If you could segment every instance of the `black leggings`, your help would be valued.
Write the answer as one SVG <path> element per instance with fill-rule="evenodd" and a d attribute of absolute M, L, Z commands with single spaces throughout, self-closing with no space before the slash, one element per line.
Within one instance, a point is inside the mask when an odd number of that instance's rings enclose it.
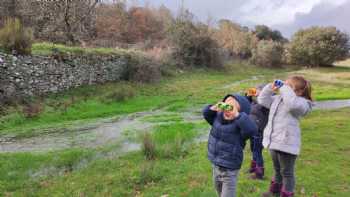
<path fill-rule="evenodd" d="M 270 151 L 272 158 L 274 169 L 274 180 L 276 183 L 283 184 L 284 190 L 288 191 L 289 192 L 294 192 L 295 184 L 295 177 L 294 173 L 295 163 L 297 157 L 298 156 L 287 153 L 279 151 L 271 150 Z"/>

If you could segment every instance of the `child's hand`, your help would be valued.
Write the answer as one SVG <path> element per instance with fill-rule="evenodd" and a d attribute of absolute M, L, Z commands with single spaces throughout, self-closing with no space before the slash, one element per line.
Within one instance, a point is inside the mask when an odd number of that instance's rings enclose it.
<path fill-rule="evenodd" d="M 283 86 L 285 82 L 281 80 L 274 80 L 272 84 L 272 86 L 271 86 L 273 91 L 276 91 Z"/>
<path fill-rule="evenodd" d="M 277 86 L 276 87 L 274 83 L 270 83 L 273 85 L 271 85 L 271 89 L 274 91 L 277 91 L 279 88 Z"/>
<path fill-rule="evenodd" d="M 210 110 L 219 112 L 222 111 L 219 107 L 218 107 L 221 102 L 219 102 L 216 104 L 211 106 L 210 109 Z"/>

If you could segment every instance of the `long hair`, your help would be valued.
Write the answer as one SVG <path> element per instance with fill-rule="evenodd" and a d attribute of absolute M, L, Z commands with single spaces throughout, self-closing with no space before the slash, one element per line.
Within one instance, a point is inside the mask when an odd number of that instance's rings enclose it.
<path fill-rule="evenodd" d="M 288 78 L 288 79 L 292 81 L 292 82 L 295 86 L 295 91 L 300 92 L 300 96 L 301 96 L 311 101 L 313 101 L 312 94 L 312 89 L 311 82 L 307 80 L 302 76 L 292 76 Z"/>

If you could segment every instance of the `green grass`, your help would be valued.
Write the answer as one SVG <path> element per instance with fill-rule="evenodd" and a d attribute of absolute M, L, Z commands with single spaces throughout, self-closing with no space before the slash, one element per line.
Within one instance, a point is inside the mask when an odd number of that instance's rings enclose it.
<path fill-rule="evenodd" d="M 334 67 L 324 68 L 320 67 L 322 68 L 304 69 L 300 70 L 291 72 L 288 74 L 296 74 L 305 76 L 309 80 L 311 81 L 313 88 L 313 94 L 316 100 L 327 100 L 346 99 L 350 99 L 350 90 L 348 87 L 350 84 L 350 67 Z"/>
<path fill-rule="evenodd" d="M 199 107 L 209 102 L 215 102 L 221 99 L 222 96 L 228 93 L 242 91 L 261 83 L 266 83 L 278 78 L 284 78 L 288 75 L 293 74 L 300 74 L 304 75 L 312 81 L 315 100 L 347 99 L 350 98 L 350 89 L 346 87 L 350 86 L 350 69 L 345 67 L 305 69 L 300 70 L 290 69 L 268 69 L 242 64 L 228 64 L 226 70 L 218 71 L 203 69 L 197 69 L 189 71 L 171 78 L 164 78 L 159 84 L 140 84 L 128 82 L 109 83 L 103 85 L 87 86 L 74 89 L 61 93 L 51 95 L 43 101 L 44 111 L 36 118 L 27 118 L 23 115 L 21 106 L 9 109 L 8 115 L 0 117 L 0 136 L 9 135 L 15 137 L 27 137 L 37 135 L 44 132 L 55 132 L 55 128 L 64 128 L 90 121 L 99 118 L 111 117 L 130 113 L 155 109 L 162 109 L 171 112 L 181 112 L 189 108 Z M 110 96 L 118 89 L 132 89 L 135 95 L 123 101 L 111 100 Z M 253 77 L 254 76 L 259 76 L 257 80 L 234 83 L 238 81 Z M 69 103 L 67 108 L 63 107 L 65 103 Z"/>
<path fill-rule="evenodd" d="M 342 61 L 338 62 L 337 61 L 335 65 L 339 66 L 350 67 L 350 58 L 349 59 Z"/>
<path fill-rule="evenodd" d="M 34 43 L 32 46 L 32 54 L 37 55 L 48 55 L 52 54 L 54 48 L 61 52 L 76 54 L 96 54 L 101 55 L 112 54 L 123 55 L 131 53 L 137 53 L 137 51 L 133 50 L 120 49 L 112 48 L 85 48 L 72 46 L 68 46 L 60 44 L 56 44 L 52 43 L 43 42 L 41 43 Z"/>
<path fill-rule="evenodd" d="M 11 196 L 160 196 L 166 194 L 170 196 L 216 196 L 211 180 L 211 166 L 206 157 L 206 145 L 192 143 L 196 137 L 208 132 L 208 125 L 203 123 L 185 123 L 181 113 L 192 108 L 199 109 L 206 103 L 213 103 L 221 99 L 225 94 L 245 90 L 260 83 L 265 83 L 277 78 L 284 78 L 290 74 L 302 74 L 312 81 L 316 100 L 350 98 L 350 91 L 346 88 L 350 81 L 348 68 L 321 68 L 297 70 L 293 69 L 267 69 L 241 64 L 231 64 L 223 71 L 200 69 L 188 71 L 171 78 L 165 78 L 158 84 L 140 84 L 124 82 L 82 87 L 58 94 L 51 95 L 43 100 L 44 111 L 37 118 L 29 119 L 24 117 L 20 106 L 9 108 L 9 114 L 1 117 L 0 135 L 8 135 L 18 137 L 28 137 L 48 132 L 55 132 L 57 128 L 71 127 L 94 121 L 98 118 L 111 117 L 154 109 L 164 110 L 165 115 L 157 115 L 146 117 L 143 121 L 154 123 L 162 123 L 154 128 L 150 133 L 156 156 L 154 160 L 147 160 L 141 150 L 121 157 L 97 157 L 111 152 L 118 152 L 118 147 L 107 147 L 103 149 L 79 149 L 58 151 L 46 153 L 0 153 L 0 195 Z M 333 111 L 315 111 L 302 122 L 303 134 L 303 151 L 297 162 L 297 196 L 332 196 L 347 197 L 350 192 L 349 183 L 350 161 L 348 157 L 350 149 L 348 141 L 350 125 L 348 120 L 350 109 Z M 258 182 L 249 180 L 242 170 L 239 181 L 238 196 L 247 197 L 255 197 L 268 188 L 269 180 Z M 118 88 L 133 89 L 135 95 L 123 101 L 118 101 L 108 98 Z M 139 141 L 140 133 L 136 131 L 124 131 L 123 136 L 132 141 Z M 266 165 L 266 173 L 269 179 L 272 173 L 271 161 L 265 151 Z M 247 150 L 243 170 L 248 168 L 250 154 Z M 259 76 L 257 80 L 234 83 L 254 76 Z M 65 110 L 61 103 L 72 102 Z"/>
<path fill-rule="evenodd" d="M 21 187 L 26 187 L 26 180 L 36 180 L 42 177 L 48 177 L 57 175 L 71 171 L 83 160 L 93 156 L 92 152 L 87 151 L 83 150 L 67 150 L 65 151 L 56 152 L 48 153 L 41 153 L 35 154 L 27 153 L 1 154 L 0 165 L 0 171 L 1 175 L 0 182 L 0 194 L 3 194 L 5 190 L 8 192 L 20 190 Z"/>
<path fill-rule="evenodd" d="M 70 125 L 77 121 L 87 120 L 108 117 L 153 109 L 163 108 L 168 111 L 181 111 L 189 107 L 194 106 L 202 105 L 208 101 L 213 102 L 221 99 L 222 95 L 235 91 L 244 90 L 243 86 L 240 86 L 224 89 L 220 87 L 238 80 L 242 80 L 256 74 L 269 76 L 275 73 L 273 70 L 264 69 L 252 66 L 234 65 L 230 65 L 226 71 L 200 70 L 194 70 L 173 78 L 166 78 L 158 84 L 149 84 L 143 85 L 129 82 L 113 83 L 102 85 L 83 87 L 68 91 L 64 93 L 49 96 L 43 103 L 44 109 L 43 113 L 37 117 L 31 119 L 25 118 L 20 107 L 9 109 L 10 113 L 8 115 L 0 117 L 0 135 L 9 135 L 17 137 L 26 137 L 39 134 L 46 128 L 54 128 L 60 125 Z M 135 96 L 125 101 L 111 101 L 105 97 L 121 86 L 126 86 L 133 89 L 136 94 Z M 71 103 L 66 109 L 63 107 L 65 103 Z M 51 107 L 58 105 L 58 108 Z"/>
<path fill-rule="evenodd" d="M 345 99 L 349 99 L 350 97 L 350 90 L 347 85 L 331 85 L 323 83 L 314 83 L 313 87 L 314 91 L 313 90 L 313 95 L 317 95 L 315 97 L 315 99 L 319 101 L 326 100 L 332 100 Z"/>
<path fill-rule="evenodd" d="M 140 96 L 125 102 L 119 103 L 118 102 L 112 103 L 105 103 L 97 100 L 79 101 L 68 108 L 66 112 L 55 111 L 47 107 L 46 110 L 39 117 L 31 119 L 26 118 L 19 112 L 12 113 L 7 116 L 1 117 L 0 120 L 2 123 L 0 127 L 0 134 L 4 135 L 9 133 L 18 137 L 29 137 L 40 133 L 36 133 L 37 128 L 38 129 L 50 127 L 51 128 L 61 125 L 61 128 L 65 124 L 72 124 L 72 121 L 93 119 L 130 113 L 147 110 L 164 104 L 164 97 L 144 97 Z"/>
<path fill-rule="evenodd" d="M 148 160 L 142 151 L 136 151 L 121 157 L 119 144 L 97 149 L 77 149 L 38 153 L 0 153 L 0 196 L 153 196 L 167 195 L 172 196 L 215 196 L 211 175 L 211 166 L 206 157 L 206 143 L 194 143 L 195 139 L 209 131 L 209 127 L 205 122 L 186 123 L 181 113 L 189 110 L 200 109 L 204 104 L 218 102 L 226 93 L 241 92 L 260 83 L 266 83 L 278 78 L 283 79 L 292 74 L 302 74 L 313 83 L 315 100 L 350 99 L 350 70 L 348 62 L 340 62 L 338 67 L 328 68 L 298 69 L 294 68 L 274 69 L 261 68 L 243 63 L 229 63 L 224 70 L 198 69 L 187 70 L 172 77 L 164 78 L 157 84 L 140 84 L 128 82 L 120 82 L 76 88 L 62 93 L 50 95 L 44 99 L 32 98 L 36 102 L 40 101 L 45 110 L 35 118 L 25 118 L 20 104 L 7 108 L 7 115 L 0 117 L 0 136 L 10 136 L 20 138 L 35 136 L 50 132 L 56 132 L 64 128 L 69 129 L 105 118 L 116 117 L 136 112 L 158 109 L 163 110 L 164 114 L 145 117 L 142 121 L 150 123 L 158 123 L 149 134 L 155 156 L 153 160 Z M 296 196 L 306 197 L 313 196 L 348 197 L 350 193 L 350 147 L 348 140 L 350 136 L 349 109 L 332 111 L 316 111 L 302 121 L 303 137 L 303 150 L 297 162 L 297 183 Z M 248 168 L 250 153 L 246 150 L 244 165 L 241 171 L 238 188 L 238 197 L 255 197 L 267 189 L 272 172 L 271 160 L 265 150 L 267 181 L 251 181 L 243 171 Z M 48 43 L 38 43 L 33 45 L 33 55 L 50 55 L 54 48 L 62 52 L 76 54 L 103 55 L 107 54 L 126 55 L 139 52 L 119 49 L 70 47 Z M 133 131 L 125 130 L 122 137 L 132 142 L 142 142 L 142 131 Z M 120 96 L 130 95 L 124 100 L 119 98 L 116 92 L 120 94 L 128 90 L 133 90 Z M 245 79 L 255 79 L 250 82 Z"/>
<path fill-rule="evenodd" d="M 2 162 L 13 164 L 14 160 L 19 162 L 15 166 L 7 165 L 1 169 L 5 173 L 5 177 L 0 177 L 2 181 L 6 183 L 0 190 L 10 195 L 19 196 L 146 196 L 159 196 L 167 194 L 171 196 L 216 196 L 211 177 L 211 166 L 206 157 L 206 144 L 193 144 L 186 148 L 187 153 L 178 157 L 174 157 L 170 159 L 158 158 L 152 161 L 147 161 L 141 152 L 135 152 L 117 159 L 96 159 L 85 168 L 69 171 L 61 176 L 52 176 L 39 179 L 33 179 L 25 180 L 20 176 L 23 182 L 14 187 L 8 172 L 23 174 L 33 170 L 27 166 L 33 166 L 36 170 L 40 165 L 44 166 L 49 160 L 47 155 L 43 159 L 37 156 L 33 158 L 19 154 L 13 154 L 6 157 Z M 302 152 L 297 161 L 296 173 L 297 179 L 296 196 L 307 197 L 314 195 L 336 197 L 347 197 L 350 193 L 350 157 L 349 159 L 350 144 L 348 144 L 350 124 L 348 120 L 350 113 L 349 109 L 334 111 L 316 111 L 302 121 L 302 140 L 303 145 Z M 238 197 L 256 197 L 267 189 L 272 172 L 271 160 L 266 151 L 264 152 L 266 163 L 266 171 L 267 179 L 263 181 L 254 181 L 247 179 L 248 175 L 243 172 L 248 168 L 250 153 L 246 150 L 244 165 L 240 173 L 238 188 Z M 155 130 L 155 136 L 159 143 L 173 143 L 176 131 L 165 135 L 165 131 L 179 130 L 181 135 L 190 135 L 183 132 L 194 128 L 190 125 L 175 125 L 167 127 L 161 127 Z"/>
<path fill-rule="evenodd" d="M 154 123 L 159 123 L 176 122 L 180 122 L 184 120 L 182 116 L 178 114 L 160 114 L 162 115 L 158 115 L 148 116 L 143 118 L 142 121 Z"/>

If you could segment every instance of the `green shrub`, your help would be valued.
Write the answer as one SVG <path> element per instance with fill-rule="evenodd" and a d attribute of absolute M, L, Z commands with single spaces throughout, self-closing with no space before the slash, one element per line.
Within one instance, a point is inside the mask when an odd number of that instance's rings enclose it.
<path fill-rule="evenodd" d="M 277 42 L 265 40 L 263 40 L 258 43 L 257 48 L 252 51 L 252 55 L 251 62 L 255 64 L 260 66 L 269 67 L 277 67 L 281 66 L 283 58 L 284 48 L 282 44 Z"/>
<path fill-rule="evenodd" d="M 349 39 L 348 35 L 338 30 L 334 27 L 314 27 L 298 31 L 293 37 L 288 47 L 288 56 L 290 63 L 301 65 L 314 66 L 327 66 L 332 65 L 336 61 L 342 60 L 346 59 L 350 48 L 349 43 Z"/>
<path fill-rule="evenodd" d="M 175 21 L 171 26 L 168 32 L 168 37 L 171 44 L 173 48 L 172 52 L 172 56 L 175 60 L 178 66 L 183 67 L 181 68 L 194 66 L 205 67 L 209 67 L 213 68 L 222 67 L 222 63 L 220 53 L 220 49 L 217 43 L 211 36 L 207 26 L 202 24 L 195 24 L 190 18 L 182 17 L 178 17 Z"/>
<path fill-rule="evenodd" d="M 256 24 L 255 29 L 253 32 L 259 40 L 271 40 L 281 42 L 287 42 L 287 38 L 286 40 L 282 35 L 281 32 L 277 30 L 273 30 L 269 27 L 265 25 L 257 25 Z"/>
<path fill-rule="evenodd" d="M 44 105 L 42 103 L 36 102 L 38 103 L 29 103 L 24 106 L 22 110 L 22 114 L 23 112 L 24 117 L 29 118 L 27 119 L 36 118 L 40 116 L 40 115 L 44 110 Z"/>
<path fill-rule="evenodd" d="M 155 143 L 157 156 L 160 158 L 172 159 L 182 157 L 186 155 L 191 142 L 198 134 L 194 127 L 193 123 L 175 123 L 171 124 L 162 125 L 158 126 L 152 134 L 152 138 L 154 143 Z"/>
<path fill-rule="evenodd" d="M 5 22 L 5 26 L 0 30 L 0 44 L 4 51 L 8 53 L 12 53 L 14 50 L 18 54 L 23 55 L 27 55 L 31 54 L 31 49 L 33 40 L 33 36 L 32 32 L 29 28 L 25 28 L 18 19 L 9 19 Z"/>
<path fill-rule="evenodd" d="M 130 81 L 145 83 L 147 83 L 158 82 L 161 78 L 161 72 L 160 65 L 155 61 L 142 55 L 138 55 L 134 54 L 134 55 L 128 57 L 128 63 L 125 68 L 124 73 L 122 78 L 125 80 Z"/>
<path fill-rule="evenodd" d="M 127 86 L 122 86 L 118 87 L 110 93 L 103 97 L 103 100 L 109 102 L 120 102 L 125 101 L 135 96 L 136 93 L 134 89 L 131 88 L 133 87 Z"/>
<path fill-rule="evenodd" d="M 185 156 L 188 152 L 189 143 L 188 145 L 186 142 L 186 140 L 178 136 L 177 135 L 173 142 L 165 144 L 162 145 L 160 150 L 159 148 L 157 154 L 158 152 L 159 157 L 167 159 L 173 159 Z"/>
<path fill-rule="evenodd" d="M 143 137 L 142 142 L 143 140 L 142 147 L 142 151 L 147 159 L 150 160 L 152 160 L 156 158 L 156 149 L 154 141 L 152 137 L 149 133 L 145 133 L 142 137 Z"/>
<path fill-rule="evenodd" d="M 148 83 L 159 82 L 161 78 L 161 73 L 160 66 L 157 62 L 144 58 L 146 59 L 139 60 L 137 63 L 130 66 L 129 75 L 129 80 L 137 82 Z"/>
<path fill-rule="evenodd" d="M 146 162 L 141 164 L 140 169 L 139 175 L 137 180 L 136 181 L 137 186 L 141 187 L 142 188 L 146 186 L 147 184 L 152 183 L 158 182 L 162 179 L 162 175 L 160 174 L 153 161 L 149 161 L 151 162 Z"/>

